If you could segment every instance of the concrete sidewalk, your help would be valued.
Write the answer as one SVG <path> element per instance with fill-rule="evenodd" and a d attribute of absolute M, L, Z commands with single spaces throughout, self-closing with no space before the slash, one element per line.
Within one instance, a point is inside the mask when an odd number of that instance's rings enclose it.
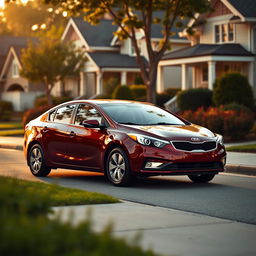
<path fill-rule="evenodd" d="M 250 153 L 227 152 L 227 159 L 226 172 L 231 173 L 250 175 L 256 176 L 256 154 Z M 5 148 L 12 149 L 23 150 L 23 138 L 21 137 L 6 137 L 0 136 L 0 148 Z M 250 142 L 226 144 L 226 146 L 237 145 L 249 144 L 253 144 L 256 143 L 256 141 L 252 141 Z"/>
<path fill-rule="evenodd" d="M 96 231 L 102 231 L 107 224 L 112 223 L 114 236 L 124 238 L 134 242 L 134 238 L 137 233 L 142 234 L 141 244 L 144 249 L 153 249 L 154 251 L 163 255 L 204 256 L 210 256 L 223 255 L 227 256 L 242 255 L 251 256 L 256 254 L 256 247 L 254 239 L 256 235 L 255 225 L 246 224 L 228 220 L 175 210 L 129 202 L 117 203 L 119 204 L 84 206 L 55 207 L 53 217 L 61 218 L 64 221 L 71 220 L 72 223 L 77 224 L 86 218 L 86 213 L 89 209 L 92 211 L 93 229 Z"/>

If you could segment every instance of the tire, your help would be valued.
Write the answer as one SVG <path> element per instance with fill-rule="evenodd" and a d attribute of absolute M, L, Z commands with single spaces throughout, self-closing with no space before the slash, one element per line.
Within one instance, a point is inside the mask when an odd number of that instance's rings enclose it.
<path fill-rule="evenodd" d="M 35 176 L 40 177 L 44 177 L 48 175 L 51 171 L 51 168 L 46 165 L 45 162 L 44 154 L 42 148 L 39 144 L 36 144 L 32 146 L 29 152 L 28 159 L 28 164 L 30 168 L 31 173 Z"/>
<path fill-rule="evenodd" d="M 117 186 L 127 186 L 131 184 L 132 178 L 129 162 L 128 158 L 125 152 L 120 148 L 114 148 L 109 154 L 106 161 L 106 175 L 109 181 L 113 184 Z"/>
<path fill-rule="evenodd" d="M 189 179 L 195 183 L 206 183 L 212 180 L 215 176 L 215 174 L 197 174 L 193 175 L 188 175 Z"/>

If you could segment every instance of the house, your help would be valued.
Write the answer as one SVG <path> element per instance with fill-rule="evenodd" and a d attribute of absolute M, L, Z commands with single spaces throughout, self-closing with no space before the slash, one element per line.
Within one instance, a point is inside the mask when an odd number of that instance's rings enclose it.
<path fill-rule="evenodd" d="M 186 32 L 181 33 L 181 36 L 186 36 L 191 42 L 191 46 L 175 51 L 166 54 L 159 63 L 158 72 L 157 90 L 162 91 L 164 87 L 163 77 L 165 68 L 175 66 L 181 68 L 181 89 L 184 90 L 190 88 L 204 87 L 212 90 L 215 79 L 220 77 L 227 72 L 239 72 L 247 77 L 255 93 L 256 93 L 256 2 L 255 0 L 212 0 L 211 3 L 214 11 L 205 17 L 206 23 L 200 27 L 197 28 L 193 36 L 187 35 Z M 192 82 L 189 81 L 189 71 L 192 71 Z"/>
<path fill-rule="evenodd" d="M 83 48 L 86 53 L 86 61 L 84 70 L 81 73 L 79 79 L 73 78 L 67 78 L 64 85 L 59 83 L 53 90 L 54 95 L 60 95 L 64 90 L 69 92 L 73 97 L 81 95 L 88 97 L 103 93 L 103 84 L 107 82 L 109 79 L 114 77 L 118 79 L 120 84 L 125 85 L 129 85 L 133 84 L 136 77 L 140 75 L 140 70 L 136 60 L 135 53 L 130 39 L 120 41 L 113 33 L 117 31 L 118 27 L 112 24 L 112 19 L 104 19 L 96 26 L 91 25 L 81 18 L 71 18 L 68 23 L 62 36 L 62 41 L 72 41 L 79 47 Z M 173 49 L 178 49 L 190 45 L 189 41 L 185 38 L 179 38 L 177 32 L 171 39 L 173 43 Z M 140 50 L 145 62 L 147 62 L 147 56 L 146 45 L 142 31 L 137 31 L 137 37 Z M 161 38 L 161 28 L 157 25 L 152 25 L 152 44 L 157 45 Z M 181 76 L 177 75 L 176 67 L 172 69 L 173 73 L 179 82 Z"/>
<path fill-rule="evenodd" d="M 20 72 L 19 72 L 22 67 L 21 56 L 21 50 L 27 47 L 28 41 L 31 40 L 25 37 L 4 36 L 0 36 L 0 99 L 12 102 L 15 111 L 22 111 L 29 108 L 33 107 L 33 103 L 35 98 L 40 95 L 44 94 L 44 89 L 42 84 L 37 84 L 29 82 L 28 80 L 20 76 Z"/>

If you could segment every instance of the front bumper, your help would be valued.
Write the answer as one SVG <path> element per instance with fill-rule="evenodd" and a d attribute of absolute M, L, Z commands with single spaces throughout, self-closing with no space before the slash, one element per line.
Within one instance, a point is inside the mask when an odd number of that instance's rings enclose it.
<path fill-rule="evenodd" d="M 170 144 L 161 149 L 159 148 L 149 147 L 136 144 L 134 152 L 130 155 L 131 163 L 131 168 L 133 172 L 137 175 L 141 174 L 144 175 L 188 175 L 196 173 L 197 174 L 213 173 L 216 174 L 219 172 L 223 172 L 224 170 L 226 158 L 226 154 L 224 146 L 218 145 L 216 149 L 206 152 L 188 152 L 177 150 Z M 149 162 L 155 163 L 160 162 L 159 166 L 147 168 Z"/>

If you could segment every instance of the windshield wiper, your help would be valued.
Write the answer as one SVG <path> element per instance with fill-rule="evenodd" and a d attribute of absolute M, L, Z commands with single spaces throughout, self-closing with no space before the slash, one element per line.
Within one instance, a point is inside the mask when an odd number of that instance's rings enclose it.
<path fill-rule="evenodd" d="M 119 122 L 119 124 L 132 125 L 139 125 L 139 124 L 131 122 Z"/>
<path fill-rule="evenodd" d="M 176 124 L 163 122 L 157 122 L 159 123 L 147 124 L 150 125 L 178 125 Z"/>

